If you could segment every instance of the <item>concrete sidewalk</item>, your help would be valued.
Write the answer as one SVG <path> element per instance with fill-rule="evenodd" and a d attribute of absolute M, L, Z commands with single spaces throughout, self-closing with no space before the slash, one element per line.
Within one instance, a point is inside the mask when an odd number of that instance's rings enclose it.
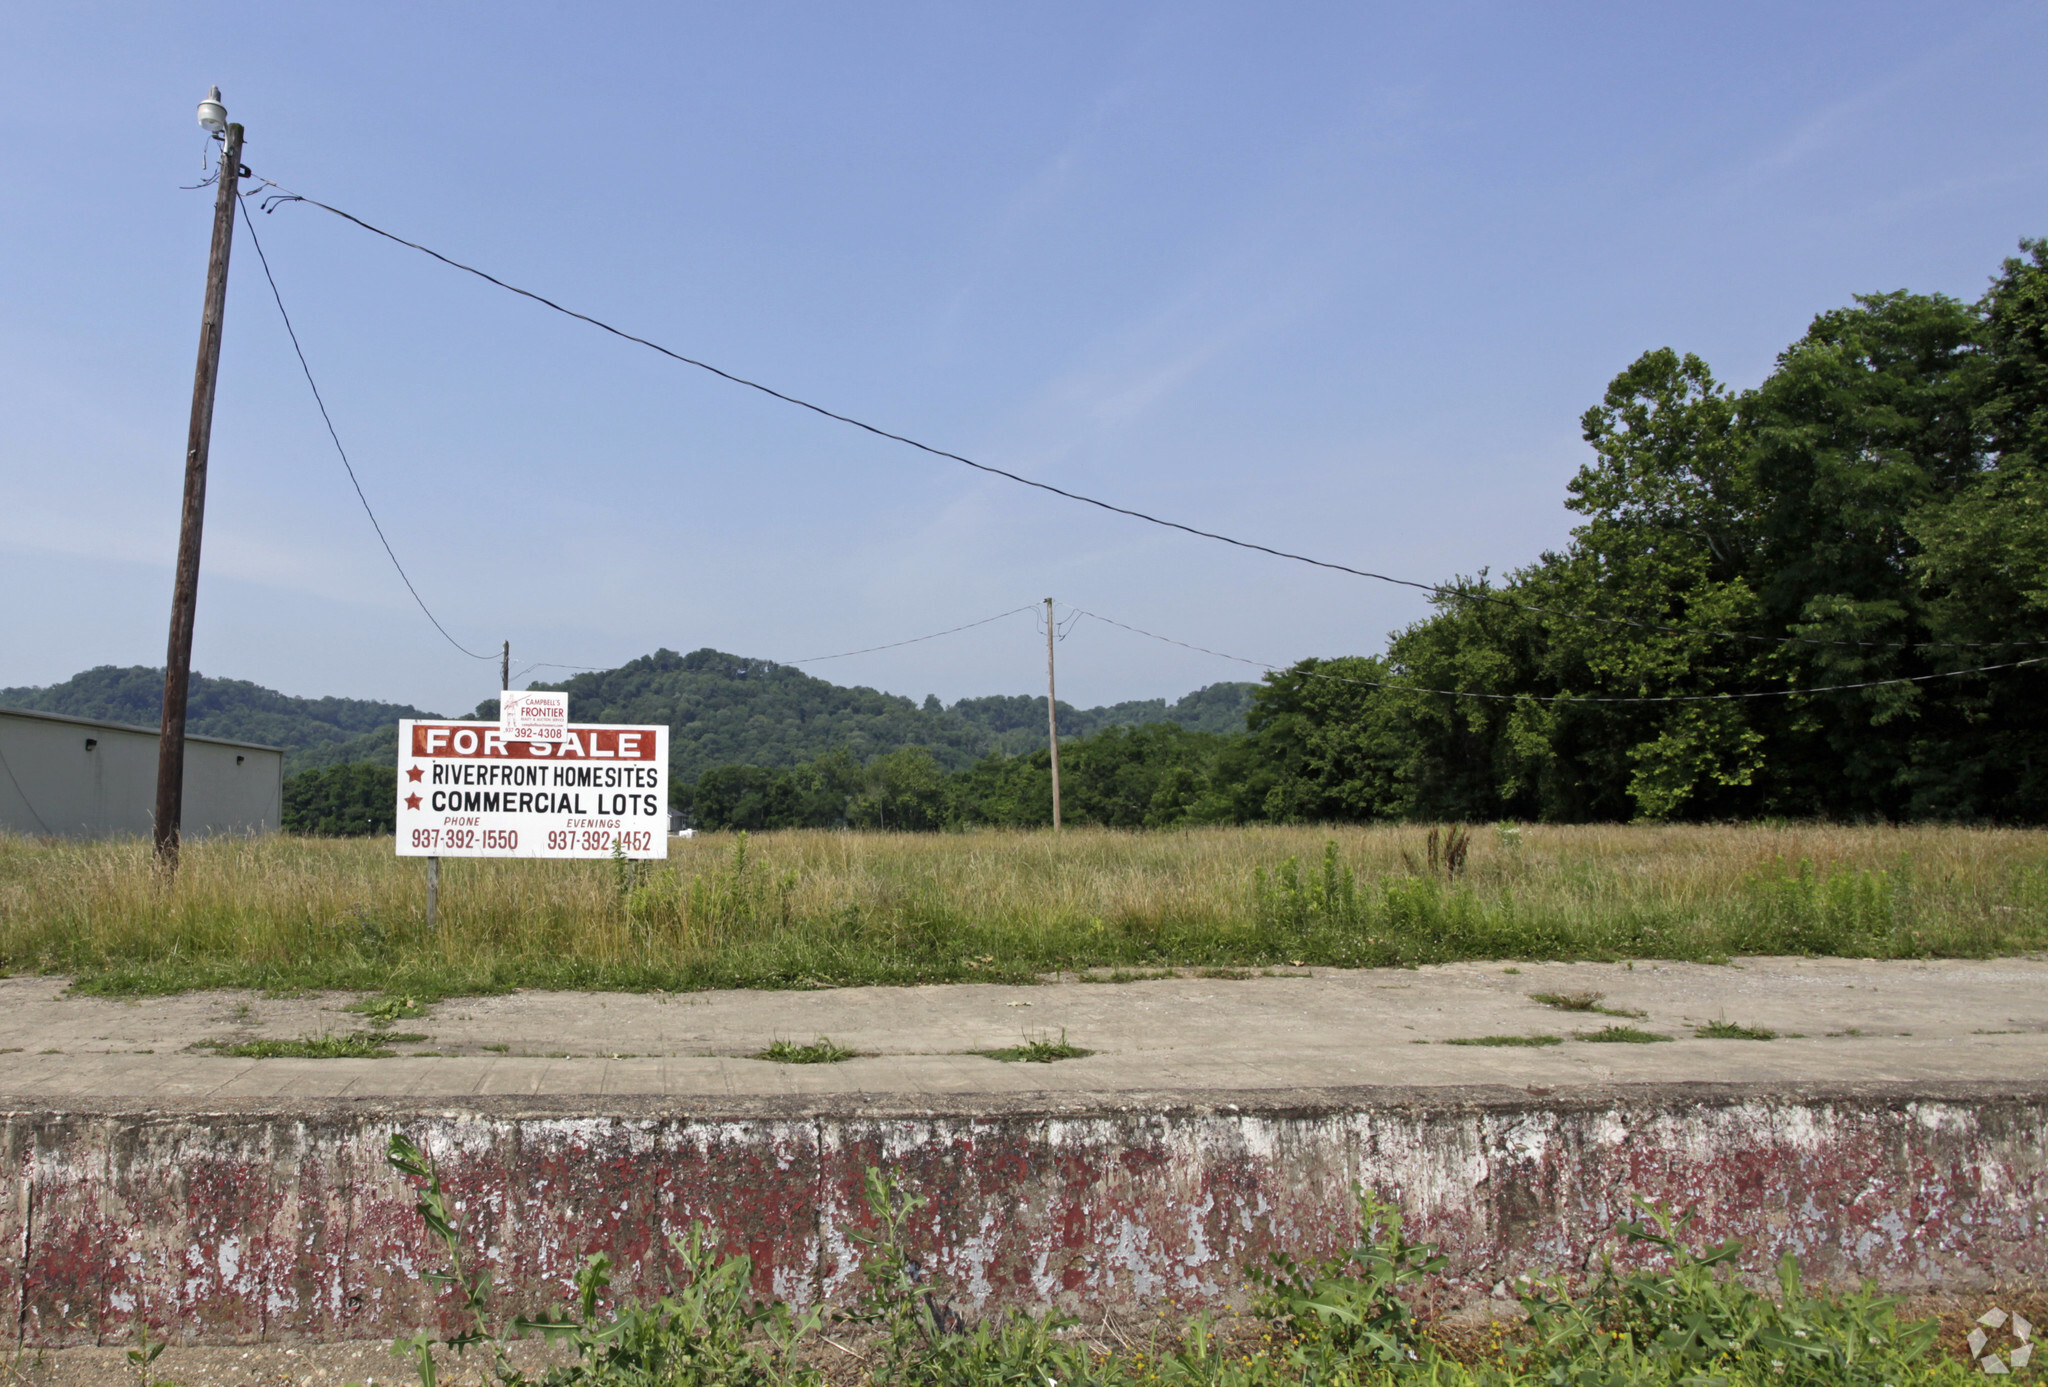
<path fill-rule="evenodd" d="M 2009 1080 L 2048 1077 L 2048 959 L 1879 962 L 1831 959 L 1746 959 L 1730 964 L 1460 964 L 1411 970 L 1295 970 L 1289 975 L 1016 986 L 978 985 L 683 994 L 527 993 L 445 1001 L 385 1032 L 426 1034 L 426 1041 L 393 1042 L 394 1059 L 229 1058 L 195 1045 L 369 1031 L 345 994 L 279 999 L 225 991 L 131 1000 L 65 996 L 62 978 L 0 979 L 0 1100 L 62 1108 L 116 1099 L 175 1100 L 490 1097 L 782 1097 L 1252 1092 L 1374 1086 L 1565 1086 L 1702 1081 L 1740 1084 Z M 840 1064 L 790 1065 L 748 1058 L 778 1038 L 806 1042 L 823 1035 L 861 1054 Z M 1052 1064 L 1006 1063 L 973 1053 L 1061 1035 L 1094 1055 Z M 1602 993 L 1600 1006 L 1641 1017 L 1555 1010 L 1532 994 Z M 1671 1037 L 1671 1043 L 1598 1043 L 1574 1038 L 1612 1023 Z M 1769 1041 L 1696 1039 L 1695 1027 L 1719 1020 L 1779 1033 Z M 1546 1048 L 1496 1048 L 1444 1042 L 1496 1035 L 1563 1037 Z"/>

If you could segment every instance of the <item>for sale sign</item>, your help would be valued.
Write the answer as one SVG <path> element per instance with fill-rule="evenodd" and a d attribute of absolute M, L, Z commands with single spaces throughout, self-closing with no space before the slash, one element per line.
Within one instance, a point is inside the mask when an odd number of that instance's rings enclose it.
<path fill-rule="evenodd" d="M 566 725 L 555 740 L 512 740 L 490 723 L 402 720 L 398 726 L 397 853 L 416 856 L 603 858 L 617 850 L 632 858 L 666 858 L 669 733 L 667 726 Z"/>

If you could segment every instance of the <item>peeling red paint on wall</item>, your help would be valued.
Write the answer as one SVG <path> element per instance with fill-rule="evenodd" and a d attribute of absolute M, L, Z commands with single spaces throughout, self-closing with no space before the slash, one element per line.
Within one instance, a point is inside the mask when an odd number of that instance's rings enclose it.
<path fill-rule="evenodd" d="M 701 1219 L 754 1258 L 761 1288 L 797 1302 L 846 1298 L 857 1284 L 865 1170 L 878 1167 L 930 1201 L 912 1233 L 939 1281 L 959 1303 L 1219 1304 L 1238 1290 L 1242 1266 L 1277 1248 L 1310 1255 L 1337 1248 L 1352 1230 L 1354 1182 L 1398 1198 L 1418 1235 L 1444 1244 L 1454 1276 L 1483 1285 L 1518 1273 L 1583 1268 L 1638 1194 L 1696 1211 L 1700 1239 L 1743 1238 L 1757 1268 L 1794 1252 L 1810 1276 L 1907 1288 L 2048 1282 L 2048 1085 L 1878 1087 L 1777 1093 L 1704 1085 L 1589 1091 L 1545 1098 L 1501 1090 L 1391 1090 L 1161 1103 L 992 1100 L 984 1112 L 950 1099 L 944 1111 L 754 1103 L 690 1114 L 657 1102 L 610 1102 L 602 1115 L 559 1104 L 487 1101 L 414 1110 L 379 1102 L 0 1115 L 0 1157 L 11 1176 L 0 1202 L 0 1293 L 30 1344 L 123 1342 L 139 1319 L 184 1342 L 366 1337 L 408 1332 L 439 1311 L 418 1278 L 439 1256 L 412 1210 L 413 1191 L 383 1161 L 389 1133 L 401 1127 L 433 1153 L 508 1314 L 558 1301 L 586 1253 L 609 1252 L 620 1292 L 661 1290 L 676 1268 L 667 1240 Z"/>

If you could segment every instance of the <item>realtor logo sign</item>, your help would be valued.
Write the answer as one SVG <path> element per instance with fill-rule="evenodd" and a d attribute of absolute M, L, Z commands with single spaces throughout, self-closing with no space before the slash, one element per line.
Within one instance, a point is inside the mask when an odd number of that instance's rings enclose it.
<path fill-rule="evenodd" d="M 564 739 L 568 726 L 568 697 L 566 693 L 530 691 L 503 691 L 500 701 L 500 732 L 506 741 L 543 741 L 558 743 Z"/>
<path fill-rule="evenodd" d="M 632 859 L 667 857 L 668 727 L 558 724 L 553 738 L 513 739 L 491 723 L 403 720 L 399 723 L 397 854 L 434 857 L 604 858 L 617 851 Z"/>

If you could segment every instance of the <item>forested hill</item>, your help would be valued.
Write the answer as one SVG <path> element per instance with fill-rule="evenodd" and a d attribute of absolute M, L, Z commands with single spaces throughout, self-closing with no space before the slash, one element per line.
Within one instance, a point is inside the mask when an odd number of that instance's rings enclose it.
<path fill-rule="evenodd" d="M 1083 736 L 1108 727 L 1170 723 L 1192 731 L 1231 733 L 1244 731 L 1255 685 L 1248 683 L 1221 683 L 1198 689 L 1169 704 L 1165 699 L 1130 701 L 1078 711 L 1062 701 L 1059 706 L 1059 728 L 1063 742 L 1070 736 Z M 955 702 L 947 712 L 989 732 L 994 748 L 1006 754 L 1019 754 L 1044 745 L 1047 728 L 1045 697 L 991 696 Z"/>
<path fill-rule="evenodd" d="M 194 673 L 190 687 L 187 726 L 192 734 L 255 742 L 287 748 L 286 771 L 358 760 L 395 764 L 395 725 L 400 718 L 430 718 L 438 715 L 406 705 L 358 699 L 292 697 L 244 680 L 216 678 Z M 164 676 L 162 668 L 99 666 L 54 686 L 0 688 L 0 705 L 150 727 L 160 725 Z"/>
<path fill-rule="evenodd" d="M 568 691 L 572 716 L 576 721 L 666 723 L 673 729 L 670 759 L 678 782 L 692 782 L 706 769 L 730 765 L 791 767 L 842 749 L 860 761 L 909 746 L 924 747 L 945 768 L 960 768 L 993 751 L 1015 753 L 1042 743 L 1046 728 L 1046 699 L 998 696 L 963 700 L 949 708 L 930 695 L 922 703 L 863 687 L 841 687 L 790 666 L 703 649 L 684 656 L 664 649 L 615 669 L 580 675 L 561 684 L 533 686 Z M 1169 705 L 1163 698 L 1082 710 L 1059 704 L 1062 740 L 1111 726 L 1166 722 L 1206 731 L 1243 731 L 1253 685 L 1237 683 L 1207 686 Z M 495 717 L 495 704 L 486 703 L 477 712 Z"/>
<path fill-rule="evenodd" d="M 723 765 L 794 766 L 842 748 L 860 760 L 910 746 L 926 747 L 944 767 L 960 768 L 995 750 L 1013 754 L 1042 744 L 1046 726 L 1045 698 L 998 696 L 964 700 L 947 709 L 929 696 L 923 703 L 866 688 L 839 686 L 786 666 L 705 649 L 686 656 L 664 649 L 613 670 L 591 673 L 554 687 L 570 691 L 572 716 L 579 722 L 667 723 L 672 729 L 673 773 L 679 782 L 694 781 L 703 770 Z M 194 675 L 188 725 L 193 733 L 285 746 L 288 772 L 351 761 L 394 765 L 396 721 L 440 716 L 411 706 L 354 699 L 293 697 L 244 681 Z M 147 726 L 160 722 L 161 669 L 101 666 L 52 686 L 0 689 L 0 704 Z M 1088 709 L 1059 706 L 1062 740 L 1112 726 L 1165 722 L 1200 731 L 1243 731 L 1252 684 L 1209 685 L 1172 703 L 1159 699 Z M 487 701 L 474 714 L 495 719 L 496 701 Z"/>

